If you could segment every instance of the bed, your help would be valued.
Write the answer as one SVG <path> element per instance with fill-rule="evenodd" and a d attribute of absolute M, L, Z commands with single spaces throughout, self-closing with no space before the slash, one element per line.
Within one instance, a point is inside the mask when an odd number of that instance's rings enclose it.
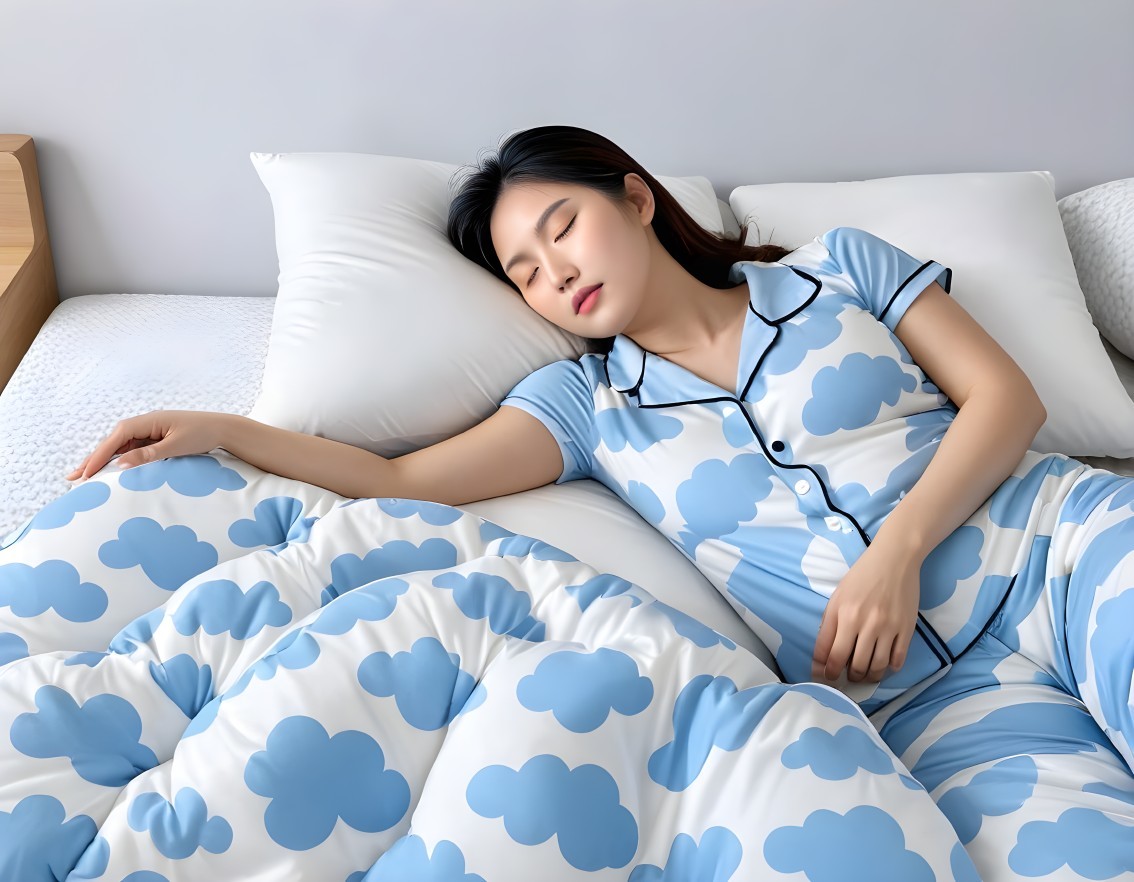
<path fill-rule="evenodd" d="M 352 499 L 263 472 L 220 449 L 70 485 L 64 478 L 120 418 L 161 408 L 253 413 L 308 432 L 332 427 L 338 352 L 294 349 L 289 366 L 319 364 L 314 380 L 286 370 L 279 344 L 306 319 L 293 298 L 312 253 L 335 254 L 344 240 L 317 242 L 328 218 L 287 179 L 289 160 L 331 153 L 250 154 L 275 210 L 277 252 L 246 152 L 282 143 L 274 127 L 261 119 L 254 144 L 216 138 L 214 159 L 113 140 L 73 149 L 80 107 L 65 126 L 25 108 L 27 120 L 44 122 L 45 138 L 0 137 L 0 253 L 12 270 L 0 302 L 0 542 L 0 776 L 0 878 L 158 882 L 226 878 L 382 880 L 813 880 L 1020 880 L 986 845 L 1000 819 L 987 819 L 982 837 L 934 804 L 951 783 L 927 791 L 895 757 L 844 688 L 781 682 L 774 655 L 739 609 L 620 495 L 588 479 L 453 507 L 396 498 Z M 1036 260 L 1064 231 L 1027 222 L 1029 199 L 1066 196 L 1126 173 L 1126 143 L 1092 119 L 1066 147 L 1037 159 L 1026 149 L 1050 133 L 1033 120 L 1005 139 L 1009 159 L 980 152 L 968 126 L 942 126 L 941 102 L 922 102 L 916 74 L 936 40 L 957 56 L 995 30 L 913 11 L 904 25 L 877 3 L 851 13 L 834 2 L 821 4 L 829 29 L 794 8 L 768 6 L 754 25 L 808 30 L 810 64 L 798 66 L 800 41 L 767 40 L 754 83 L 791 66 L 794 96 L 809 87 L 829 96 L 831 69 L 866 70 L 838 32 L 887 33 L 887 62 L 857 88 L 890 91 L 905 110 L 841 120 L 840 166 L 832 166 L 831 119 L 811 101 L 779 100 L 774 113 L 735 120 L 732 148 L 705 152 L 702 137 L 719 115 L 653 143 L 657 165 L 712 175 L 670 180 L 703 225 L 791 242 L 844 222 L 908 238 L 911 250 L 955 263 L 958 277 L 1008 259 L 1020 242 Z M 383 71 L 414 72 L 420 93 L 452 97 L 452 69 L 420 63 L 418 35 L 458 60 L 485 19 L 453 8 L 454 38 L 440 35 L 430 11 L 367 8 L 286 22 L 265 5 L 248 42 L 280 79 L 269 88 L 292 109 L 308 77 L 293 64 L 297 45 L 339 85 L 318 95 L 307 114 L 353 96 L 352 110 L 370 106 L 354 75 L 380 44 Z M 1088 420 L 1064 419 L 1067 434 L 1113 405 L 1112 455 L 1078 454 L 1083 462 L 1134 476 L 1134 362 L 1094 330 L 1084 305 L 1059 301 L 1051 319 L 1078 328 L 1067 377 L 1043 376 L 1071 407 L 1078 395 L 1095 408 Z M 380 137 L 312 139 L 299 122 L 291 143 L 466 162 L 488 136 L 470 119 L 416 144 L 420 107 L 383 106 Z M 229 91 L 232 82 L 263 82 L 263 68 L 233 71 L 244 50 L 218 54 L 228 80 L 205 102 L 145 102 L 155 116 L 139 136 L 164 138 L 184 123 L 227 134 L 257 114 Z M 399 211 L 434 218 L 438 202 L 419 197 L 448 171 L 423 159 L 401 179 L 351 153 L 353 166 L 330 169 L 337 199 L 374 185 L 396 210 L 369 216 L 386 235 Z M 529 324 L 530 340 L 487 354 L 485 371 L 443 406 L 465 424 L 507 390 L 506 374 L 571 354 L 570 343 Z M 1090 51 L 1094 85 L 1123 82 L 1122 28 L 1066 13 L 1050 33 L 1116 41 L 1115 52 Z M 1062 95 L 1065 71 L 1015 47 L 1022 88 L 1078 109 L 1083 89 Z M 455 430 L 418 414 L 411 428 L 388 424 L 355 435 L 397 455 Z M 914 179 L 910 157 L 949 137 L 947 157 L 922 168 L 1057 168 L 1049 174 Z M 756 180 L 914 184 L 890 215 L 879 191 L 854 191 L 836 218 L 832 190 L 753 184 Z M 665 88 L 719 88 L 719 65 L 672 64 L 655 73 Z M 1099 869 L 1079 854 L 1039 878 L 1134 880 L 1134 865 Z M 361 252 L 368 267 L 396 272 L 399 253 L 440 254 L 418 231 L 385 251 Z M 625 45 L 559 21 L 548 32 L 565 52 L 595 38 L 613 59 Z M 508 56 L 546 60 L 530 46 L 515 47 L 484 61 L 491 82 L 516 88 Z M 950 89 L 971 107 L 990 70 L 958 65 Z M 727 4 L 705 5 L 740 59 L 751 54 Z M 149 73 L 119 83 L 101 62 L 90 66 L 107 96 L 147 86 Z M 1042 265 L 1023 287 L 1038 297 L 1074 282 Z M 688 21 L 654 22 L 682 53 L 697 51 Z M 99 15 L 75 3 L 72 14 L 106 42 L 123 38 Z M 105 165 L 81 171 L 89 203 L 77 197 L 65 156 L 81 154 Z M 395 324 L 373 342 L 404 353 L 420 330 Z M 331 59 L 317 33 L 339 14 L 352 19 Z M 282 392 L 291 389 L 326 421 L 304 426 Z M 398 379 L 368 374 L 377 398 L 396 395 Z M 793 120 L 792 139 L 766 133 L 771 117 Z M 369 217 L 355 202 L 334 214 L 351 225 Z M 47 26 L 30 7 L 12 13 L 29 29 Z M 178 30 L 191 35 L 202 20 L 173 10 Z M 1090 162 L 1076 149 L 1082 136 L 1100 145 Z M 990 105 L 976 127 L 993 127 L 1003 108 Z M 475 362 L 455 344 L 452 370 Z M 60 34 L 59 44 L 79 53 L 87 43 Z M 579 91 L 609 99 L 609 81 Z M 1134 831 L 1130 814 L 1114 813 L 1117 829 Z M 263 41 L 260 28 L 281 29 L 289 38 Z M 1014 55 L 997 36 L 988 56 Z M 175 72 L 176 53 L 149 63 Z M 238 35 L 257 16 L 228 24 Z"/>

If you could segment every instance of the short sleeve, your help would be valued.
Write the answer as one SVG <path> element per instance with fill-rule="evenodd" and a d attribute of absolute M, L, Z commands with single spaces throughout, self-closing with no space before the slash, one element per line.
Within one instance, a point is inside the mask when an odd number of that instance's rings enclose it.
<path fill-rule="evenodd" d="M 919 294 L 935 280 L 946 292 L 950 292 L 952 270 L 934 260 L 921 261 L 883 239 L 862 229 L 838 226 L 820 237 L 840 271 L 850 279 L 862 298 L 864 307 L 893 332 L 910 305 Z"/>
<path fill-rule="evenodd" d="M 510 391 L 501 404 L 520 408 L 534 416 L 544 424 L 559 444 L 564 464 L 561 476 L 556 480 L 557 484 L 591 476 L 593 462 L 593 453 L 597 445 L 595 426 L 594 403 L 590 384 L 580 363 L 573 360 L 561 360 L 541 367 L 523 379 Z"/>

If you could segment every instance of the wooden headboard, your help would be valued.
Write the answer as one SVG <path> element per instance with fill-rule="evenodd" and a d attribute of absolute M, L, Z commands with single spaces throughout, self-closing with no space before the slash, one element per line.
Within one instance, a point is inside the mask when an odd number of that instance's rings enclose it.
<path fill-rule="evenodd" d="M 59 301 L 55 271 L 49 242 L 33 138 L 26 135 L 0 135 L 0 391 L 5 386 L 42 325 Z"/>

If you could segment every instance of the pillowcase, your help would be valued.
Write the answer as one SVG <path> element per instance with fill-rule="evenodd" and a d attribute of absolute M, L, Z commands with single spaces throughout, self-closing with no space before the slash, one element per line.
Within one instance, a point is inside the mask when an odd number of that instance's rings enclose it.
<path fill-rule="evenodd" d="M 1134 403 L 1123 388 L 1085 305 L 1054 194 L 1054 177 L 1047 171 L 1019 172 L 916 175 L 836 183 L 781 183 L 739 186 L 730 193 L 729 203 L 750 244 L 774 243 L 796 249 L 834 227 L 853 226 L 872 232 L 921 260 L 936 260 L 953 269 L 951 294 L 1012 357 L 1032 381 L 1049 415 L 1030 447 L 1041 452 L 1126 457 L 1134 455 Z"/>
<path fill-rule="evenodd" d="M 1128 357 L 1134 358 L 1134 178 L 1127 178 L 1098 185 L 1063 198 L 1057 203 L 1087 307 L 1101 333 L 1120 351 Z"/>
<path fill-rule="evenodd" d="M 532 371 L 554 361 L 582 356 L 586 342 L 538 316 L 508 285 L 460 254 L 445 235 L 451 180 L 460 166 L 397 156 L 350 153 L 253 153 L 249 156 L 272 201 L 280 272 L 270 338 L 259 397 L 248 415 L 259 422 L 346 442 L 389 458 L 426 447 L 464 431 L 491 415 L 511 388 Z M 713 185 L 704 177 L 657 178 L 703 226 L 723 232 L 722 219 Z"/>

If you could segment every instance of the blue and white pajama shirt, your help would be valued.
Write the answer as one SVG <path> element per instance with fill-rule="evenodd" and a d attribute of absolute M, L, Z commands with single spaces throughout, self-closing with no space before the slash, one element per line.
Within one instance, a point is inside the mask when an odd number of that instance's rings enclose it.
<path fill-rule="evenodd" d="M 787 683 L 808 681 L 819 623 L 827 600 L 929 463 L 958 409 L 914 361 L 894 331 L 910 304 L 934 280 L 950 292 L 952 270 L 933 260 L 921 261 L 865 230 L 839 226 L 773 263 L 738 261 L 729 277 L 750 287 L 735 388 L 723 389 L 619 334 L 610 352 L 551 363 L 520 381 L 503 402 L 538 417 L 560 444 L 565 467 L 556 483 L 591 477 L 609 487 L 689 558 L 770 648 Z M 1134 879 L 1134 481 L 1064 456 L 1028 451 L 1007 479 L 927 557 L 921 570 L 919 617 L 904 666 L 875 683 L 841 681 L 835 685 L 859 703 L 889 744 L 951 819 L 985 878 Z"/>

